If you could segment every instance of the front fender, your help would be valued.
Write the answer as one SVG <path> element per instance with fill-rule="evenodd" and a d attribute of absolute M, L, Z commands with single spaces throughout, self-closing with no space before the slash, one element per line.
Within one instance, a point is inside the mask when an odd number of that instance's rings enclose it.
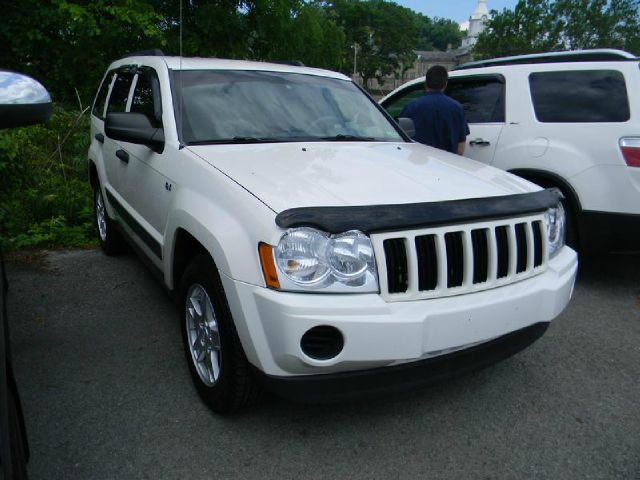
<path fill-rule="evenodd" d="M 166 285 L 171 289 L 175 288 L 174 282 L 173 261 L 178 230 L 183 229 L 198 241 L 212 257 L 219 271 L 230 278 L 254 285 L 265 286 L 259 259 L 258 248 L 259 242 L 276 242 L 281 233 L 275 223 L 275 213 L 263 204 L 243 190 L 231 188 L 215 199 L 187 190 L 177 191 L 167 222 L 165 241 L 163 248 L 164 277 Z"/>

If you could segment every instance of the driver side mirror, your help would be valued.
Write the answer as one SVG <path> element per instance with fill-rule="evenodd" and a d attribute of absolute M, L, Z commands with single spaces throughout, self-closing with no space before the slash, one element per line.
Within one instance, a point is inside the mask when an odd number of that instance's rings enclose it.
<path fill-rule="evenodd" d="M 48 120 L 52 112 L 52 106 L 50 94 L 40 83 L 28 76 L 14 72 L 4 70 L 0 70 L 0 129 L 19 127 L 42 123 Z"/>
<path fill-rule="evenodd" d="M 416 133 L 415 130 L 415 124 L 411 118 L 403 117 L 398 117 L 397 120 L 400 127 L 409 137 L 413 139 Z"/>
<path fill-rule="evenodd" d="M 104 127 L 106 136 L 114 140 L 118 140 L 131 143 L 145 145 L 157 153 L 163 152 L 165 140 L 163 128 L 154 127 L 148 117 L 142 113 L 134 112 L 114 112 L 107 114 Z"/>

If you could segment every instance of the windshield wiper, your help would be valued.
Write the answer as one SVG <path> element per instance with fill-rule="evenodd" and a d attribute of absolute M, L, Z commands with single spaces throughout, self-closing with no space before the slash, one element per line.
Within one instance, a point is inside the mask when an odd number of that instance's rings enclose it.
<path fill-rule="evenodd" d="M 285 142 L 290 141 L 289 139 L 277 138 L 260 137 L 242 136 L 234 136 L 236 137 L 223 139 L 203 140 L 194 141 L 188 142 L 188 145 L 193 146 L 201 145 L 222 144 L 238 144 L 261 143 L 266 143 Z"/>
<path fill-rule="evenodd" d="M 376 141 L 376 138 L 372 137 L 360 136 L 351 135 L 347 134 L 338 134 L 338 135 L 326 137 L 321 137 L 322 140 L 329 141 Z"/>

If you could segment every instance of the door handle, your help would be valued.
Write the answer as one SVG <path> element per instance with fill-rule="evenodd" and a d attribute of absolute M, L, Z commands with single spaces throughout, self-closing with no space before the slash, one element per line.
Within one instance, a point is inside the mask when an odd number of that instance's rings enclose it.
<path fill-rule="evenodd" d="M 129 160 L 129 154 L 125 151 L 121 149 L 120 149 L 116 151 L 116 156 L 123 162 L 128 164 Z"/>
<path fill-rule="evenodd" d="M 95 136 L 94 136 L 97 141 L 101 143 L 104 143 L 105 139 L 104 135 L 101 133 L 96 133 Z"/>
<path fill-rule="evenodd" d="M 471 146 L 489 146 L 490 144 L 490 142 L 485 140 L 481 138 L 478 138 L 469 142 Z"/>

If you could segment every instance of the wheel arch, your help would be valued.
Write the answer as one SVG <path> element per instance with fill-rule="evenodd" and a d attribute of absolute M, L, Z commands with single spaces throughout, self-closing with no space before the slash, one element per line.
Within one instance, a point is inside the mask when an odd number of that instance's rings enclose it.
<path fill-rule="evenodd" d="M 171 262 L 171 283 L 174 288 L 178 288 L 185 271 L 192 260 L 196 257 L 203 254 L 211 257 L 214 262 L 213 257 L 203 244 L 199 241 L 190 233 L 185 229 L 179 226 L 174 235 L 174 239 L 173 252 Z"/>
<path fill-rule="evenodd" d="M 566 200 L 565 205 L 568 211 L 566 212 L 568 225 L 567 230 L 567 244 L 577 250 L 581 250 L 581 235 L 579 223 L 580 216 L 582 209 L 580 201 L 577 193 L 570 183 L 562 177 L 554 173 L 542 170 L 532 169 L 514 169 L 509 172 L 537 184 L 543 188 L 556 187 L 560 189 Z"/>
<path fill-rule="evenodd" d="M 509 170 L 509 172 L 539 185 L 545 188 L 552 187 L 556 187 L 560 189 L 576 214 L 581 210 L 581 204 L 577 193 L 571 184 L 561 176 L 549 171 L 534 169 L 520 168 Z"/>
<path fill-rule="evenodd" d="M 99 177 L 97 167 L 95 162 L 91 159 L 89 159 L 88 164 L 88 172 L 90 185 L 94 188 L 99 185 Z"/>

